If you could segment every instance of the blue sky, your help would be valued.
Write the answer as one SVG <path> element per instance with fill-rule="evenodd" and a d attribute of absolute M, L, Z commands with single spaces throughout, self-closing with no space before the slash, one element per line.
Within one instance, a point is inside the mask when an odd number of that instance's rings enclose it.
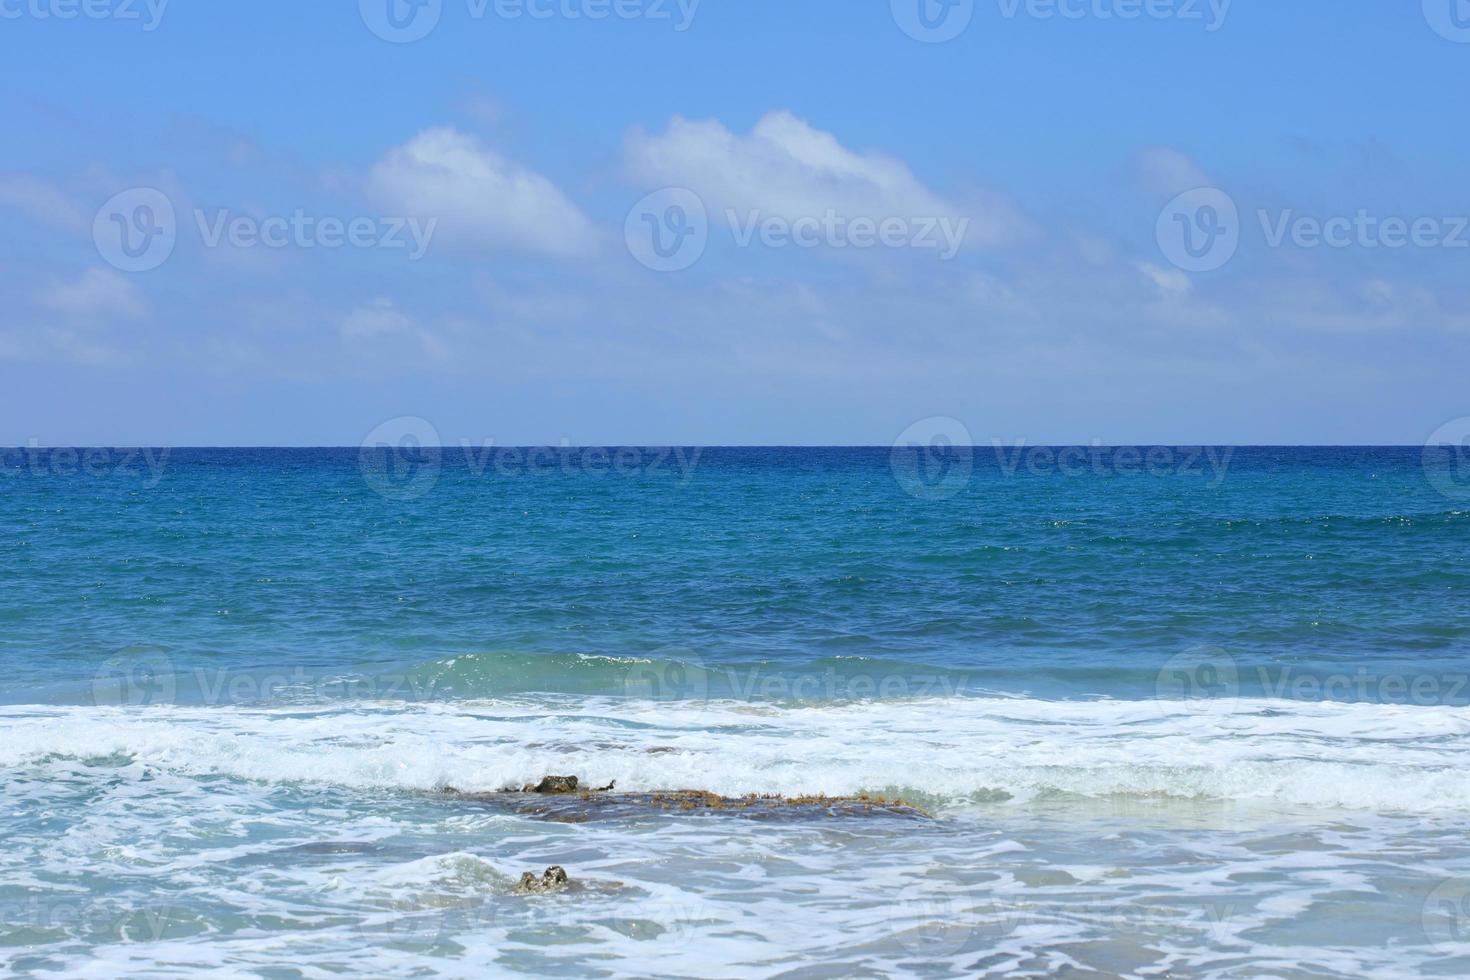
<path fill-rule="evenodd" d="M 424 418 L 447 443 L 885 444 L 923 419 L 956 418 L 978 443 L 1419 443 L 1448 420 L 1470 415 L 1464 367 L 1470 334 L 1470 216 L 1463 96 L 1470 84 L 1470 1 L 1367 3 L 1180 0 L 842 0 L 450 0 L 397 10 L 417 40 L 384 39 L 388 0 L 214 4 L 169 0 L 0 0 L 0 250 L 0 444 L 355 445 L 389 419 Z M 648 249 L 656 230 L 670 258 Z"/>

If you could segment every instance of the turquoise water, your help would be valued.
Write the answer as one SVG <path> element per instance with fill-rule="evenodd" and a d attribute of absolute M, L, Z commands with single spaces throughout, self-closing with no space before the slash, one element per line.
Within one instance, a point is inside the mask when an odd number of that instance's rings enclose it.
<path fill-rule="evenodd" d="M 1470 786 L 1463 777 L 1470 713 L 1470 467 L 1446 449 L 848 449 L 512 450 L 396 447 L 364 450 L 9 451 L 0 457 L 0 526 L 7 558 L 0 608 L 0 963 L 12 971 L 160 975 L 205 968 L 238 975 L 479 975 L 489 969 L 552 975 L 986 975 L 1275 976 L 1463 974 L 1470 968 Z M 564 772 L 631 791 L 694 788 L 726 794 L 890 792 L 922 805 L 935 819 L 764 820 L 654 813 L 562 823 L 443 797 L 444 787 L 486 792 Z M 562 863 L 580 890 L 535 901 L 510 894 L 515 877 Z"/>

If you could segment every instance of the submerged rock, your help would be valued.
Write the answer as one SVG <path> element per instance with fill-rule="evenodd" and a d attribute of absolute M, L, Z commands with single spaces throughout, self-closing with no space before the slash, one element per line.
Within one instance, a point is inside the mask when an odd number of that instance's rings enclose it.
<path fill-rule="evenodd" d="M 449 787 L 443 792 L 472 802 L 502 806 L 514 812 L 565 822 L 582 822 L 590 819 L 631 817 L 641 812 L 684 813 L 721 813 L 766 819 L 804 819 L 820 817 L 864 817 L 931 818 L 925 811 L 901 799 L 864 795 L 845 797 L 812 796 L 790 797 L 753 795 L 732 798 L 698 790 L 628 793 L 614 792 L 614 785 L 584 789 L 576 776 L 547 776 L 538 784 L 527 784 L 521 789 L 510 787 L 496 793 L 463 793 Z"/>
<path fill-rule="evenodd" d="M 545 776 L 540 783 L 534 785 L 528 784 L 523 788 L 523 792 L 550 795 L 568 794 L 578 792 L 579 780 L 577 776 Z"/>
<path fill-rule="evenodd" d="M 565 888 L 569 882 L 569 877 L 565 869 L 560 866 L 553 866 L 546 869 L 539 880 L 531 871 L 524 873 L 515 889 L 515 894 L 520 895 L 542 894 L 559 891 Z"/>

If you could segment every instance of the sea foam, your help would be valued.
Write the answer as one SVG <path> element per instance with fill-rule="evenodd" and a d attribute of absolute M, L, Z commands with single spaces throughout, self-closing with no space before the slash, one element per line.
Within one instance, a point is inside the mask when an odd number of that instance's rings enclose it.
<path fill-rule="evenodd" d="M 631 791 L 696 788 L 728 795 L 885 792 L 902 794 L 939 810 L 1048 796 L 1212 799 L 1406 812 L 1470 812 L 1470 785 L 1455 768 L 1470 745 L 1470 708 L 1245 700 L 1224 702 L 1082 701 L 965 697 L 800 706 L 736 702 L 658 703 L 633 699 L 557 697 L 413 705 L 364 703 L 323 707 L 9 708 L 0 713 L 0 765 L 12 768 L 121 767 L 280 784 L 320 784 L 368 790 L 494 790 L 560 772 Z"/>

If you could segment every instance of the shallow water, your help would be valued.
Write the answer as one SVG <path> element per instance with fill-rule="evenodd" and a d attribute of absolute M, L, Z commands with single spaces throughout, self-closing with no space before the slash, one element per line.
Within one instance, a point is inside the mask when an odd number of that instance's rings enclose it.
<path fill-rule="evenodd" d="M 8 570 L 0 599 L 0 965 L 13 972 L 161 976 L 192 968 L 255 976 L 532 974 L 634 976 L 1462 976 L 1470 969 L 1470 795 L 1462 763 L 1470 743 L 1470 508 L 1447 475 L 1410 450 L 1234 450 L 1228 463 L 1138 473 L 1108 463 L 1069 475 L 978 455 L 912 460 L 868 450 L 710 450 L 606 472 L 565 451 L 539 465 L 486 465 L 450 449 L 383 460 L 343 451 L 174 451 L 159 470 L 70 472 L 47 457 L 0 475 Z M 441 793 L 495 791 L 551 772 L 630 792 L 696 788 L 728 795 L 888 793 L 932 815 L 759 820 L 732 814 L 627 812 L 569 823 Z M 519 874 L 564 865 L 574 888 L 550 897 L 512 894 Z"/>

